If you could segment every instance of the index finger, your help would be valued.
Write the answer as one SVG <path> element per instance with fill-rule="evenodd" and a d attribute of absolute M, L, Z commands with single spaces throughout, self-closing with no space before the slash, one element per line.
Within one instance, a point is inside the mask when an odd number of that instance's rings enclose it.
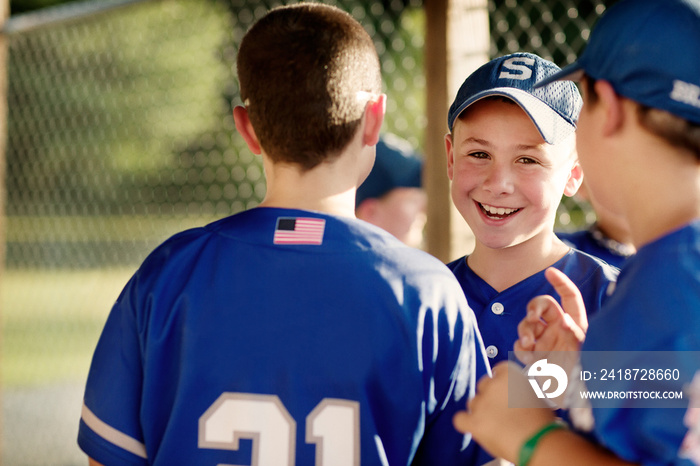
<path fill-rule="evenodd" d="M 545 270 L 545 276 L 560 297 L 563 309 L 585 333 L 588 325 L 586 311 L 582 296 L 579 290 L 573 282 L 562 272 L 555 268 L 551 267 Z"/>

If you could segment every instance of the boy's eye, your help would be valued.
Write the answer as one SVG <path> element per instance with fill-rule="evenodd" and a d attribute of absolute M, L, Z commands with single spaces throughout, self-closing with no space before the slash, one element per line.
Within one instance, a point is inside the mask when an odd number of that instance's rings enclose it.
<path fill-rule="evenodd" d="M 487 153 L 483 152 L 472 152 L 468 154 L 471 158 L 472 157 L 479 159 L 485 159 L 489 157 Z"/>
<path fill-rule="evenodd" d="M 537 164 L 539 163 L 536 159 L 528 157 L 522 157 L 519 159 L 519 163 L 528 164 Z"/>

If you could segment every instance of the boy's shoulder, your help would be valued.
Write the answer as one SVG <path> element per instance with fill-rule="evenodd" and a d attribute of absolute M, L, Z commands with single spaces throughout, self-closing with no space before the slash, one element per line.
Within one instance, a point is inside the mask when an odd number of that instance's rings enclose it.
<path fill-rule="evenodd" d="M 585 277 L 591 274 L 601 274 L 607 277 L 611 280 L 615 280 L 619 273 L 619 269 L 609 264 L 602 259 L 572 247 L 560 260 L 552 265 L 571 277 Z M 446 264 L 449 269 L 457 276 L 469 273 L 473 273 L 467 264 L 466 255 Z"/>
<path fill-rule="evenodd" d="M 587 253 L 602 260 L 615 267 L 620 268 L 627 258 L 634 253 L 634 248 L 629 245 L 621 243 L 608 237 L 598 228 L 594 224 L 589 228 L 572 232 L 556 232 L 557 237 L 571 247 Z"/>
<path fill-rule="evenodd" d="M 641 247 L 637 252 L 625 265 L 622 272 L 626 289 L 634 287 L 650 294 L 665 295 L 657 291 L 672 289 L 677 291 L 671 295 L 676 296 L 699 289 L 700 278 L 700 218 L 690 223 L 661 237 Z"/>
<path fill-rule="evenodd" d="M 619 268 L 609 264 L 605 260 L 575 248 L 570 248 L 570 251 L 559 261 L 554 266 L 566 274 L 579 287 L 594 278 L 608 282 L 615 282 L 620 272 Z"/>
<path fill-rule="evenodd" d="M 275 261 L 286 262 L 292 260 L 298 264 L 307 263 L 317 267 L 348 267 L 355 270 L 395 276 L 404 275 L 407 283 L 416 285 L 436 279 L 453 280 L 453 276 L 441 261 L 424 251 L 409 247 L 382 229 L 364 221 L 312 211 L 266 207 L 247 210 L 213 222 L 207 225 L 182 231 L 172 236 L 157 247 L 142 264 L 141 269 L 162 273 L 171 269 L 184 269 L 209 260 L 214 264 L 227 260 L 233 260 L 253 269 L 259 262 L 261 267 L 274 267 Z"/>

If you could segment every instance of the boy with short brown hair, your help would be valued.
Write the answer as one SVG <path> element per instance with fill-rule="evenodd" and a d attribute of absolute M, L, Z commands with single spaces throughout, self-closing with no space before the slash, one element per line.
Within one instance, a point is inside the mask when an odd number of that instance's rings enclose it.
<path fill-rule="evenodd" d="M 109 465 L 323 464 L 374 465 L 398 464 L 467 465 L 471 453 L 469 439 L 452 428 L 451 417 L 473 393 L 477 370 L 486 365 L 475 320 L 453 275 L 435 257 L 406 246 L 383 230 L 355 218 L 355 191 L 371 169 L 385 110 L 378 57 L 371 37 L 347 12 L 327 5 L 307 3 L 273 9 L 250 29 L 240 45 L 238 68 L 244 105 L 233 109 L 236 126 L 252 152 L 262 155 L 268 190 L 260 206 L 170 238 L 146 259 L 114 305 L 97 346 L 87 382 L 78 440 L 91 461 Z"/>

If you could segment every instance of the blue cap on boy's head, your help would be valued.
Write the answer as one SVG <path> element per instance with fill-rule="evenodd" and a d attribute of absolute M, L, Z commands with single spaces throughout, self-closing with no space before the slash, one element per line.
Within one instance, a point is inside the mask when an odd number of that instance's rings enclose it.
<path fill-rule="evenodd" d="M 516 102 L 529 116 L 546 142 L 550 144 L 558 143 L 574 133 L 582 102 L 580 94 L 574 83 L 564 81 L 545 88 L 535 89 L 534 84 L 556 73 L 561 70 L 555 64 L 536 55 L 527 53 L 516 53 L 494 59 L 479 68 L 466 79 L 460 88 L 448 112 L 448 125 L 451 132 L 457 118 L 465 109 L 478 100 L 492 96 L 504 96 Z"/>
<path fill-rule="evenodd" d="M 356 207 L 367 198 L 379 198 L 386 194 L 393 189 L 403 187 L 413 187 L 417 188 L 422 186 L 422 169 L 423 161 L 413 150 L 408 142 L 392 134 L 383 134 L 376 146 L 376 157 L 374 165 L 366 180 L 358 188 L 356 196 Z"/>
<path fill-rule="evenodd" d="M 547 84 L 565 79 L 578 80 L 584 72 L 594 80 L 609 81 L 617 93 L 647 106 L 664 110 L 694 123 L 700 123 L 700 0 L 621 0 L 606 11 L 593 29 L 587 46 L 577 61 L 560 72 L 537 83 L 537 87 L 549 88 Z"/>

